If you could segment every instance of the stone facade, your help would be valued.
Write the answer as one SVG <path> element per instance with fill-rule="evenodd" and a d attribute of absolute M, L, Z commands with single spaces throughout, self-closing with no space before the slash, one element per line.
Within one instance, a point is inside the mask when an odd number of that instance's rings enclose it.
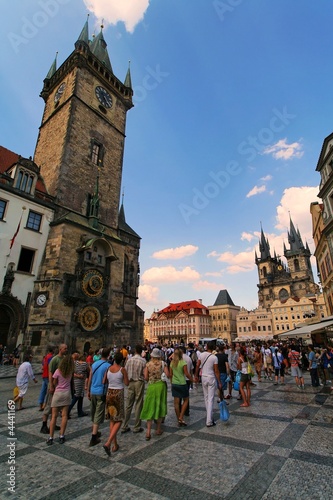
<path fill-rule="evenodd" d="M 41 172 L 47 188 L 55 199 L 55 217 L 51 227 L 43 258 L 35 284 L 26 338 L 37 354 L 42 354 L 48 344 L 58 344 L 65 341 L 72 348 L 85 352 L 89 348 L 96 349 L 104 345 L 136 344 L 143 341 L 143 312 L 136 305 L 139 280 L 139 258 L 140 238 L 126 223 L 123 204 L 119 211 L 125 136 L 126 113 L 132 106 L 132 90 L 127 76 L 125 85 L 113 74 L 110 64 L 105 65 L 106 45 L 102 33 L 98 34 L 100 46 L 97 52 L 95 40 L 91 45 L 83 33 L 75 44 L 75 50 L 59 68 L 49 72 L 41 93 L 45 106 L 34 158 L 41 168 Z"/>

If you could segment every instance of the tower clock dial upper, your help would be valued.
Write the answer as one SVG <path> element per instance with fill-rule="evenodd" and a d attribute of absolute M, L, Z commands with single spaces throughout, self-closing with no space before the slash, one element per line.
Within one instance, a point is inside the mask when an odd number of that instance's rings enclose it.
<path fill-rule="evenodd" d="M 101 104 L 103 106 L 106 108 L 111 108 L 112 104 L 112 98 L 111 96 L 106 89 L 100 86 L 97 86 L 95 89 L 95 93 L 97 98 Z"/>
<path fill-rule="evenodd" d="M 55 103 L 59 102 L 59 101 L 61 97 L 64 92 L 66 85 L 66 84 L 64 81 L 59 87 L 56 92 L 54 97 L 54 101 Z"/>

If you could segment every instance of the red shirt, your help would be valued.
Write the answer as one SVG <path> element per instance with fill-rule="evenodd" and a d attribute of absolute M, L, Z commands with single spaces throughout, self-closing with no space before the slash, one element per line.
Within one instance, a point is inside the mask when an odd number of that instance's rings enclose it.
<path fill-rule="evenodd" d="M 53 356 L 53 354 L 52 353 L 48 353 L 48 354 L 44 356 L 42 364 L 43 367 L 42 378 L 48 378 L 49 372 L 48 373 L 49 365 L 49 364 Z"/>

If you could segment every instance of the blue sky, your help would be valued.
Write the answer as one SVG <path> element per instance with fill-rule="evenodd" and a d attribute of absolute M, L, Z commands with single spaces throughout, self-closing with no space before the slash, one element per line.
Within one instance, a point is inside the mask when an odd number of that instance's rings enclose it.
<path fill-rule="evenodd" d="M 142 237 L 141 254 L 141 282 L 139 304 L 148 315 L 172 302 L 201 298 L 206 306 L 213 305 L 219 290 L 226 288 L 235 304 L 251 309 L 257 306 L 257 269 L 253 261 L 261 226 L 269 239 L 272 252 L 282 253 L 290 216 L 313 251 L 310 203 L 317 200 L 319 175 L 315 170 L 323 140 L 333 129 L 330 98 L 333 75 L 331 52 L 333 44 L 333 3 L 291 0 L 268 2 L 264 0 L 183 1 L 179 0 L 13 0 L 2 5 L 1 98 L 1 145 L 23 156 L 33 155 L 43 109 L 43 101 L 39 96 L 43 81 L 57 51 L 59 66 L 71 52 L 89 11 L 91 33 L 97 33 L 104 18 L 104 33 L 114 73 L 124 81 L 130 59 L 135 106 L 128 114 L 123 176 L 124 203 L 127 222 Z"/>

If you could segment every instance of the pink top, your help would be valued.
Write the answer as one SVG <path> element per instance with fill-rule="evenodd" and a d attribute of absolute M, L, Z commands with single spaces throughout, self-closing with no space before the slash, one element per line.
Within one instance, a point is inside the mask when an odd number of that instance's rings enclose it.
<path fill-rule="evenodd" d="M 71 386 L 71 380 L 72 376 L 65 378 L 63 376 L 59 370 L 58 368 L 54 373 L 53 376 L 53 378 L 58 380 L 57 387 L 56 385 L 55 392 L 61 392 L 70 390 Z"/>

